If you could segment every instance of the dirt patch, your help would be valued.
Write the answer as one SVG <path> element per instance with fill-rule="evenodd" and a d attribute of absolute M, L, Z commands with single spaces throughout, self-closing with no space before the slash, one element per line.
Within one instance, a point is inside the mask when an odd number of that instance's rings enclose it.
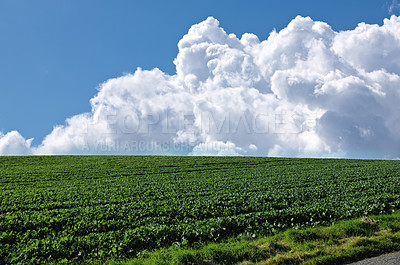
<path fill-rule="evenodd" d="M 378 220 L 372 219 L 368 217 L 363 217 L 362 219 L 361 217 L 361 222 L 362 222 L 370 224 L 375 224 L 379 222 Z"/>

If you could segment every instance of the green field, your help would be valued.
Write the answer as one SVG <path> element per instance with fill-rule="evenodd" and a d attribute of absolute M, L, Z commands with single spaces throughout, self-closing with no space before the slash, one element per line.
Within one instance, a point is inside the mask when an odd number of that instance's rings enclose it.
<path fill-rule="evenodd" d="M 123 259 L 137 256 L 143 251 L 172 245 L 197 247 L 206 242 L 220 242 L 239 235 L 252 238 L 275 233 L 282 230 L 306 226 L 329 225 L 339 220 L 371 214 L 387 213 L 400 209 L 400 161 L 354 160 L 232 157 L 82 156 L 31 156 L 27 157 L 0 157 L 0 264 L 95 261 Z"/>

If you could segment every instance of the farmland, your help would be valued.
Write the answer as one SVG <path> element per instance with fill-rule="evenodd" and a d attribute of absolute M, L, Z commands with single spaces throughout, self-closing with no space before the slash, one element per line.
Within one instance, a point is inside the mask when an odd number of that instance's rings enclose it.
<path fill-rule="evenodd" d="M 400 209 L 400 161 L 319 159 L 260 158 L 250 157 L 180 157 L 136 156 L 32 156 L 28 157 L 0 157 L 0 264 L 16 263 L 75 262 L 84 262 L 136 257 L 141 251 L 174 245 L 179 246 L 197 246 L 207 242 L 220 242 L 232 237 L 243 235 L 251 238 L 273 233 L 282 230 L 307 226 L 328 225 L 336 221 L 364 215 L 386 213 Z"/>

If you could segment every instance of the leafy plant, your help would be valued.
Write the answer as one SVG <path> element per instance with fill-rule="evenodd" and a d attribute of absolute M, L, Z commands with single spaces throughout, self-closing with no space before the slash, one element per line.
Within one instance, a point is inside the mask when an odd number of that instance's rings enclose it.
<path fill-rule="evenodd" d="M 220 242 L 232 237 L 243 235 L 254 238 L 290 228 L 308 227 L 331 224 L 339 220 L 372 214 L 386 213 L 400 208 L 400 161 L 265 158 L 247 157 L 217 157 L 97 156 L 31 156 L 27 157 L 0 157 L 0 264 L 17 263 L 84 262 L 135 257 L 147 250 L 172 246 L 195 246 L 208 242 Z M 297 234 L 293 232 L 292 237 L 300 242 L 314 236 L 313 234 Z M 373 231 L 373 224 L 366 224 L 364 231 L 353 230 L 354 234 Z"/>

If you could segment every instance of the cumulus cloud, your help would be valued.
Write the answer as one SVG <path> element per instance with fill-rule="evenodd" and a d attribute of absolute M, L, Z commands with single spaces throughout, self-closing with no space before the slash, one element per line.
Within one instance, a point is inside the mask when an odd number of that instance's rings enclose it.
<path fill-rule="evenodd" d="M 31 143 L 33 139 L 29 139 L 27 140 L 22 137 L 17 131 L 12 131 L 4 135 L 0 132 L 0 155 L 27 155 L 31 154 Z"/>
<path fill-rule="evenodd" d="M 134 73 L 108 80 L 99 86 L 97 94 L 91 100 L 92 112 L 77 115 L 66 120 L 65 125 L 56 126 L 40 145 L 34 148 L 17 133 L 12 131 L 15 138 L 16 150 L 22 146 L 24 151 L 39 154 L 90 154 L 95 153 L 189 155 L 239 155 L 337 157 L 369 157 L 392 158 L 400 156 L 400 31 L 400 18 L 394 16 L 385 20 L 382 26 L 360 23 L 354 30 L 335 32 L 328 24 L 305 17 L 298 16 L 279 32 L 273 31 L 266 40 L 261 41 L 253 34 L 244 34 L 240 38 L 223 30 L 216 19 L 211 17 L 200 23 L 192 26 L 178 44 L 179 51 L 175 60 L 176 74 L 170 76 L 158 69 L 148 70 L 137 69 Z M 0 155 L 10 151 L 12 141 L 5 140 L 7 135 L 0 137 Z"/>

